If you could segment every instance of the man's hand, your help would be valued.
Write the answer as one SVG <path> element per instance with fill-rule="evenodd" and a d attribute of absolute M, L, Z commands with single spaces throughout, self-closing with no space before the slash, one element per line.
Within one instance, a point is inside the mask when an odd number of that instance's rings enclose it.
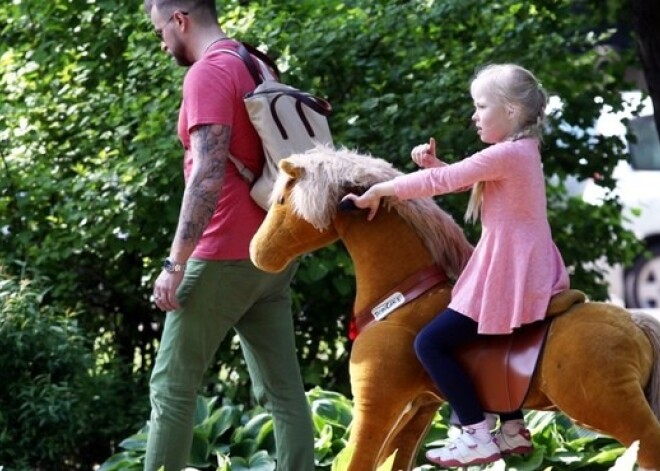
<path fill-rule="evenodd" d="M 184 271 L 172 272 L 172 273 L 162 270 L 155 283 L 153 293 L 153 301 L 160 310 L 165 311 L 172 311 L 178 309 L 180 306 L 176 297 L 176 292 L 184 276 Z"/>

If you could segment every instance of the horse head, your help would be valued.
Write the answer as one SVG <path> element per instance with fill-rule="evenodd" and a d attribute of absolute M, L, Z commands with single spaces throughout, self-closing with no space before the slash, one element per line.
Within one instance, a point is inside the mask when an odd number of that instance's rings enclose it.
<path fill-rule="evenodd" d="M 320 248 L 342 239 L 356 262 L 357 256 L 397 249 L 404 250 L 406 241 L 413 245 L 408 252 L 418 252 L 416 238 L 422 246 L 422 251 L 429 255 L 431 262 L 439 264 L 452 276 L 456 276 L 467 261 L 472 249 L 459 226 L 429 198 L 403 202 L 393 198 L 386 198 L 379 216 L 372 222 L 367 222 L 364 212 L 340 203 L 346 193 L 361 193 L 376 183 L 394 178 L 402 173 L 385 160 L 343 149 L 338 150 L 327 146 L 319 146 L 305 153 L 293 155 L 279 162 L 280 171 L 275 184 L 267 217 L 251 241 L 250 252 L 253 264 L 266 271 L 280 271 L 297 256 Z M 362 236 L 356 242 L 361 246 L 353 251 L 349 240 L 349 227 L 354 229 L 357 225 Z M 392 218 L 400 221 L 401 231 L 393 229 Z M 406 258 L 398 253 L 397 259 Z"/>

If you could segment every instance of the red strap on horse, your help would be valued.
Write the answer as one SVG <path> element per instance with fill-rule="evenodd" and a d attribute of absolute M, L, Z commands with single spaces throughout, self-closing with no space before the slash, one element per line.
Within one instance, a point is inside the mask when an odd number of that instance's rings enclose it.
<path fill-rule="evenodd" d="M 417 298 L 432 288 L 448 280 L 446 273 L 439 266 L 433 265 L 425 269 L 415 273 L 407 278 L 374 304 L 354 315 L 351 320 L 351 324 L 349 330 L 349 338 L 353 339 L 370 324 L 378 320 L 382 320 L 394 311 Z"/>

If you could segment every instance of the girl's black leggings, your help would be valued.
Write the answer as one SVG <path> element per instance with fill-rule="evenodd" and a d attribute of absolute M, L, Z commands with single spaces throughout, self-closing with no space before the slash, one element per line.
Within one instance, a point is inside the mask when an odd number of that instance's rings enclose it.
<path fill-rule="evenodd" d="M 456 412 L 462 425 L 471 425 L 484 420 L 484 411 L 479 401 L 471 379 L 454 357 L 453 353 L 456 348 L 474 340 L 479 337 L 477 322 L 458 312 L 448 308 L 435 318 L 419 332 L 415 340 L 414 346 L 418 358 L 443 395 Z M 500 420 L 504 421 L 523 418 L 523 411 L 520 410 L 505 414 L 500 414 Z"/>

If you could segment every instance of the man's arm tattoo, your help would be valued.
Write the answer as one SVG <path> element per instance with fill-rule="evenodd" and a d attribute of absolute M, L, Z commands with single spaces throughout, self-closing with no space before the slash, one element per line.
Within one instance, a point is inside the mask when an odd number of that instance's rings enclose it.
<path fill-rule="evenodd" d="M 230 127 L 221 125 L 206 125 L 196 128 L 191 134 L 191 149 L 194 161 L 193 168 L 184 195 L 179 224 L 178 234 L 185 245 L 196 245 L 210 221 L 216 208 L 225 174 L 230 136 Z"/>

